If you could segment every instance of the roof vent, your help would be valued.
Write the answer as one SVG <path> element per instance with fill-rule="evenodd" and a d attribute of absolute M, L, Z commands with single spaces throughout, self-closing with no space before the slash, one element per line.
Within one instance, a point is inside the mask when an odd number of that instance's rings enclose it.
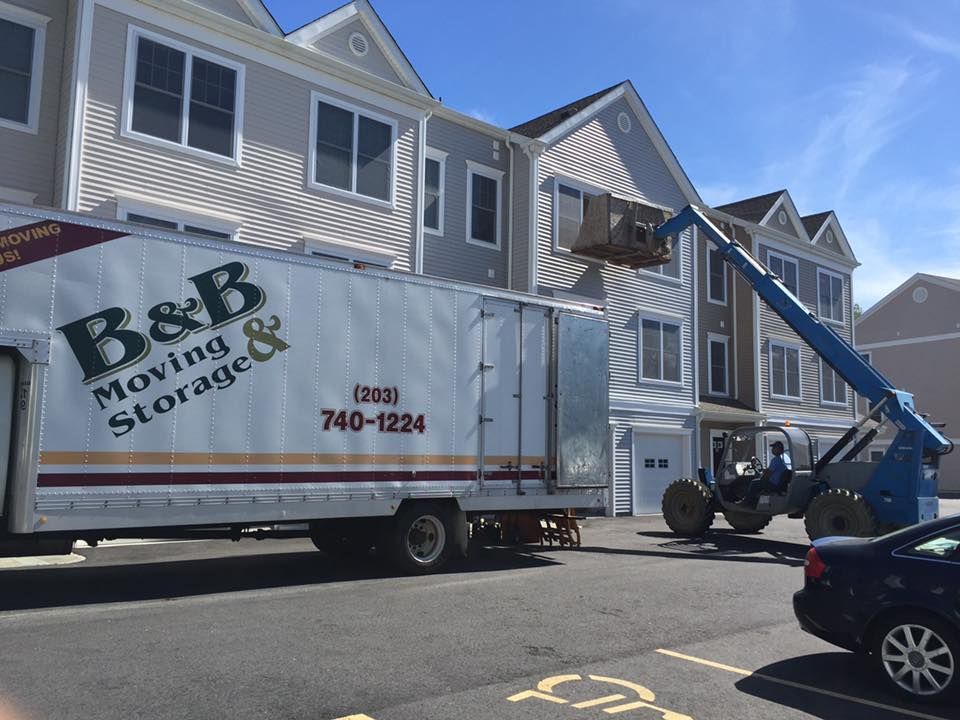
<path fill-rule="evenodd" d="M 617 124 L 619 129 L 624 133 L 629 133 L 631 129 L 631 121 L 629 116 L 624 112 L 620 112 L 617 117 Z"/>
<path fill-rule="evenodd" d="M 348 38 L 348 45 L 351 51 L 354 54 L 361 57 L 366 55 L 369 49 L 368 39 L 362 34 L 358 32 L 352 32 Z"/>
<path fill-rule="evenodd" d="M 784 210 L 780 210 L 778 214 L 778 220 L 781 225 L 787 225 L 787 215 Z"/>
<path fill-rule="evenodd" d="M 826 234 L 826 239 L 829 244 L 833 244 L 835 239 L 834 234 L 832 230 L 828 230 Z"/>
<path fill-rule="evenodd" d="M 921 304 L 925 302 L 928 298 L 928 291 L 926 287 L 922 286 L 915 288 L 912 294 L 912 298 L 915 303 Z"/>

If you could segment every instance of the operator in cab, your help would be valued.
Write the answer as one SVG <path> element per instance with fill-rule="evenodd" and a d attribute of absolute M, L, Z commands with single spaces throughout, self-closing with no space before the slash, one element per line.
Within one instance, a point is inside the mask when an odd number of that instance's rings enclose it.
<path fill-rule="evenodd" d="M 789 481 L 789 474 L 792 469 L 792 462 L 790 456 L 785 451 L 783 441 L 776 441 L 770 445 L 773 457 L 768 466 L 763 472 L 760 477 L 751 483 L 741 504 L 747 506 L 756 507 L 760 494 L 767 490 L 780 493 Z"/>

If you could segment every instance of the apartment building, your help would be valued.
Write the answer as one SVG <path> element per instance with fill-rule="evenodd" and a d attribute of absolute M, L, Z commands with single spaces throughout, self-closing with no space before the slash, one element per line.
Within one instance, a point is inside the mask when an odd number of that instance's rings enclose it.
<path fill-rule="evenodd" d="M 784 323 L 720 257 L 706 238 L 699 236 L 697 243 L 698 262 L 703 269 L 698 278 L 698 354 L 700 359 L 698 425 L 700 463 L 704 467 L 714 467 L 727 434 L 738 425 L 789 423 L 806 429 L 813 440 L 815 456 L 827 450 L 857 419 L 854 393 L 836 373 Z M 821 320 L 851 343 L 853 339 L 852 273 L 859 264 L 834 212 L 800 216 L 787 190 L 778 191 L 720 206 L 708 212 L 721 231 L 747 248 L 759 261 L 781 278 L 790 290 Z"/>
<path fill-rule="evenodd" d="M 916 273 L 869 308 L 856 321 L 857 349 L 886 377 L 897 387 L 913 393 L 917 409 L 928 416 L 930 421 L 946 423 L 945 434 L 956 443 L 960 437 L 960 386 L 956 379 L 956 370 L 960 355 L 960 279 Z M 960 496 L 960 452 L 941 457 L 940 474 L 941 495 Z M 870 459 L 879 460 L 887 450 L 895 433 L 895 428 L 884 427 L 869 451 Z M 867 400 L 861 399 L 859 405 L 861 416 L 868 411 Z"/>

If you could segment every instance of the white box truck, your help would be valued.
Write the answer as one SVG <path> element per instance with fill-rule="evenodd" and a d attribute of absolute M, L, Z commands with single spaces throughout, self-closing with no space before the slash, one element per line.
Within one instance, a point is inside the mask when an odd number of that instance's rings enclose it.
<path fill-rule="evenodd" d="M 608 430 L 608 333 L 602 309 L 573 303 L 58 212 L 0 204 L 0 546 L 122 537 L 169 537 L 188 532 L 238 534 L 252 527 L 308 523 L 315 543 L 375 540 L 411 572 L 434 571 L 465 541 L 467 521 L 485 513 L 573 508 L 603 510 L 610 478 L 610 438 Z"/>

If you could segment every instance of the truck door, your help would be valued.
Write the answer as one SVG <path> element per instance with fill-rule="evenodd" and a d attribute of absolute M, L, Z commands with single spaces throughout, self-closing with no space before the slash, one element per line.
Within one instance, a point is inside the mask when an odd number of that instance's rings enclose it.
<path fill-rule="evenodd" d="M 547 435 L 548 340 L 547 335 L 549 317 L 545 309 L 501 300 L 485 300 L 483 314 L 483 368 L 481 436 L 481 465 L 484 483 L 518 484 L 524 481 L 539 483 L 542 479 L 542 468 L 545 463 Z"/>
<path fill-rule="evenodd" d="M 12 435 L 14 398 L 16 390 L 16 375 L 14 358 L 7 354 L 0 354 L 0 518 L 5 515 L 5 500 L 7 493 L 10 450 L 10 446 Z"/>

